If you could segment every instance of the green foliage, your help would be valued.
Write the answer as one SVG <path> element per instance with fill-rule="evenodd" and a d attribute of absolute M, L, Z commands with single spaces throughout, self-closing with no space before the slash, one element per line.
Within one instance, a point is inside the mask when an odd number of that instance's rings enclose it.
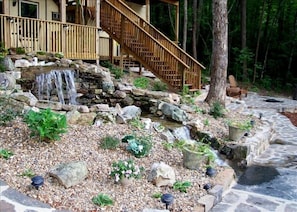
<path fill-rule="evenodd" d="M 55 57 L 59 58 L 60 59 L 64 58 L 64 54 L 61 52 L 57 52 L 59 53 L 55 53 Z"/>
<path fill-rule="evenodd" d="M 128 123 L 132 126 L 140 130 L 144 129 L 145 125 L 143 122 L 142 123 L 139 117 L 136 118 L 134 118 L 130 120 L 129 121 Z"/>
<path fill-rule="evenodd" d="M 111 69 L 113 65 L 112 64 L 110 61 L 101 61 L 100 64 L 104 67 Z"/>
<path fill-rule="evenodd" d="M 182 89 L 182 96 L 190 94 L 189 93 L 189 87 L 188 86 L 184 86 Z"/>
<path fill-rule="evenodd" d="M 50 109 L 45 109 L 47 110 L 40 110 L 40 112 L 36 112 L 32 110 L 31 110 L 25 115 L 24 120 L 28 125 L 31 131 L 31 136 L 38 136 L 41 142 L 42 141 L 48 141 L 59 140 L 60 138 L 60 134 L 65 133 L 67 127 L 66 116 L 61 114 L 55 113 Z"/>
<path fill-rule="evenodd" d="M 0 149 L 0 157 L 1 157 L 7 160 L 8 159 L 13 156 L 13 152 L 9 151 L 11 150 L 4 149 Z"/>
<path fill-rule="evenodd" d="M 162 193 L 160 192 L 156 192 L 158 193 L 155 193 L 151 196 L 154 198 L 158 199 L 162 197 Z"/>
<path fill-rule="evenodd" d="M 168 88 L 165 82 L 164 84 L 163 82 L 158 80 L 159 81 L 154 81 L 152 86 L 152 90 L 155 91 L 166 91 Z"/>
<path fill-rule="evenodd" d="M 192 98 L 192 96 L 188 94 L 189 95 L 182 95 L 181 99 L 182 103 L 190 105 L 194 105 L 195 104 L 195 100 L 193 96 Z"/>
<path fill-rule="evenodd" d="M 269 91 L 270 89 L 271 91 L 272 85 L 272 80 L 269 76 L 265 76 L 261 81 L 260 84 L 261 82 L 261 86 L 265 88 L 265 89 Z"/>
<path fill-rule="evenodd" d="M 11 104 L 10 103 L 11 99 L 10 101 L 9 96 L 5 97 L 0 97 L 0 126 L 4 126 L 11 122 L 13 120 L 18 116 L 21 116 L 22 114 L 21 110 L 19 107 L 15 107 Z"/>
<path fill-rule="evenodd" d="M 230 121 L 231 120 L 227 121 L 227 124 L 230 126 L 232 126 L 243 130 L 250 131 L 252 128 L 253 127 L 250 120 L 238 120 L 234 121 L 236 120 Z"/>
<path fill-rule="evenodd" d="M 120 140 L 118 138 L 110 136 L 105 136 L 107 137 L 102 138 L 101 145 L 100 143 L 101 148 L 106 149 L 115 149 L 119 146 L 120 142 Z"/>
<path fill-rule="evenodd" d="M 183 181 L 176 181 L 173 185 L 173 189 L 176 190 L 180 191 L 181 192 L 187 193 L 187 190 L 190 186 L 191 188 L 191 182 L 187 181 L 181 182 Z"/>
<path fill-rule="evenodd" d="M 148 136 L 137 136 L 133 138 L 128 140 L 128 143 L 127 150 L 133 154 L 134 156 L 138 158 L 147 156 L 149 154 L 152 147 L 151 137 L 150 135 Z"/>
<path fill-rule="evenodd" d="M 114 74 L 115 79 L 121 79 L 122 78 L 124 74 L 123 70 L 117 67 L 113 66 L 110 68 L 110 72 L 113 74 Z"/>
<path fill-rule="evenodd" d="M 207 119 L 206 118 L 203 122 L 204 126 L 209 126 L 209 120 Z"/>
<path fill-rule="evenodd" d="M 194 152 L 195 152 L 200 155 L 206 156 L 208 159 L 208 163 L 213 163 L 215 160 L 215 156 L 213 152 L 211 151 L 211 147 L 207 144 L 200 142 L 198 144 L 198 142 L 195 144 L 188 144 L 184 145 L 183 149 L 184 148 L 186 148 Z"/>
<path fill-rule="evenodd" d="M 4 57 L 6 56 L 1 55 L 1 52 L 0 54 L 0 72 L 5 72 L 6 70 L 6 68 L 4 64 Z"/>
<path fill-rule="evenodd" d="M 141 174 L 144 169 L 142 168 L 144 167 L 140 167 L 134 164 L 134 161 L 131 159 L 127 159 L 129 160 L 120 160 L 116 162 L 113 162 L 112 166 L 112 170 L 109 175 L 115 179 L 115 182 L 119 182 L 121 179 L 126 178 L 128 179 L 133 178 L 137 179 L 141 178 Z"/>
<path fill-rule="evenodd" d="M 26 169 L 23 173 L 18 176 L 33 178 L 31 177 L 35 176 L 35 173 L 30 169 Z"/>
<path fill-rule="evenodd" d="M 25 49 L 21 47 L 17 47 L 16 50 L 16 54 L 25 54 Z"/>
<path fill-rule="evenodd" d="M 162 142 L 162 144 L 165 150 L 169 151 L 169 150 L 173 149 L 174 145 L 174 143 L 164 142 Z"/>
<path fill-rule="evenodd" d="M 209 114 L 213 116 L 216 119 L 220 117 L 224 117 L 224 108 L 222 104 L 220 102 L 216 101 L 217 102 L 213 102 L 210 109 Z"/>
<path fill-rule="evenodd" d="M 42 51 L 37 51 L 36 54 L 39 55 L 46 55 L 46 52 Z"/>
<path fill-rule="evenodd" d="M 113 205 L 114 202 L 112 198 L 111 199 L 108 195 L 100 193 L 98 195 L 92 198 L 92 201 L 93 203 L 102 207 L 110 205 Z"/>
<path fill-rule="evenodd" d="M 133 84 L 136 88 L 147 89 L 149 84 L 149 82 L 148 78 L 144 77 L 138 77 L 140 78 L 136 78 L 133 83 Z"/>

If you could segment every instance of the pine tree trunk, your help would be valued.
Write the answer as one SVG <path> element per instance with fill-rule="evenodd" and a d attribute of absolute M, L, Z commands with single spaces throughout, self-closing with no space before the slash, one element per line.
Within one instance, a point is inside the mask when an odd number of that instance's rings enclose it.
<path fill-rule="evenodd" d="M 212 4 L 213 24 L 213 31 L 212 29 L 213 37 L 212 47 L 211 70 L 211 79 L 210 88 L 209 92 L 205 101 L 209 103 L 212 103 L 216 101 L 220 102 L 223 105 L 225 105 L 226 93 L 226 84 L 228 61 L 228 22 L 227 5 L 227 1 L 213 0 Z"/>

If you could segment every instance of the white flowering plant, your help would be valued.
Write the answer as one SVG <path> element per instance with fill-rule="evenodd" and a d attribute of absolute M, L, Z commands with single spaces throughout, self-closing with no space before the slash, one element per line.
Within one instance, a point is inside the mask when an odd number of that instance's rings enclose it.
<path fill-rule="evenodd" d="M 131 159 L 127 159 L 129 160 L 120 160 L 112 164 L 112 170 L 109 175 L 115 179 L 115 182 L 119 182 L 119 181 L 124 178 L 131 179 L 129 178 L 134 178 L 138 179 L 141 178 L 141 174 L 144 169 L 143 167 L 140 167 L 134 164 L 134 161 Z"/>

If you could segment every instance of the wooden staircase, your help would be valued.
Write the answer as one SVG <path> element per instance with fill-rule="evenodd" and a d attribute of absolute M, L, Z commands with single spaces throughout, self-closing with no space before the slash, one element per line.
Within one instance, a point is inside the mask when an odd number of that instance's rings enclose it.
<path fill-rule="evenodd" d="M 123 2 L 120 0 L 102 0 L 100 4 L 101 5 L 100 14 L 101 27 L 105 31 L 115 40 L 119 43 L 124 51 L 131 55 L 147 69 L 149 70 L 173 89 L 181 91 L 184 86 L 188 86 L 190 91 L 194 91 L 200 89 L 201 85 L 201 71 L 204 67 L 184 51 L 177 45 L 156 29 L 146 21 L 140 17 Z"/>

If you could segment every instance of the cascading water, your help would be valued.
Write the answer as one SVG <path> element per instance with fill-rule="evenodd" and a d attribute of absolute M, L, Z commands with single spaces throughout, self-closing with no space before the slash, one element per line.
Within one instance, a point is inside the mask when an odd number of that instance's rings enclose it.
<path fill-rule="evenodd" d="M 57 95 L 59 100 L 62 104 L 65 104 L 65 100 L 64 95 L 65 93 L 69 104 L 77 104 L 76 100 L 77 94 L 74 81 L 74 71 L 72 70 L 51 70 L 51 71 L 47 73 L 43 73 L 37 76 L 36 78 L 38 89 L 38 98 L 41 100 L 45 99 L 47 100 L 51 100 L 51 96 L 56 92 Z M 65 84 L 65 89 L 64 87 Z"/>

